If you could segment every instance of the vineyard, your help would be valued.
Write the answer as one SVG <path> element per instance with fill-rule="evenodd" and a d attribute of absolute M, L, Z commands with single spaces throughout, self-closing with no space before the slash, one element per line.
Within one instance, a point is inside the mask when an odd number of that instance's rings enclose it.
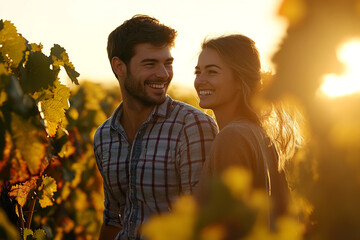
<path fill-rule="evenodd" d="M 205 240 L 236 239 L 360 239 L 360 180 L 359 176 L 360 164 L 360 94 L 355 94 L 334 98 L 318 97 L 317 92 L 322 82 L 322 76 L 327 73 L 342 73 L 344 67 L 336 58 L 336 49 L 343 41 L 360 36 L 360 0 L 298 0 L 284 0 L 278 13 L 289 21 L 287 35 L 273 58 L 277 72 L 266 85 L 262 101 L 288 101 L 304 115 L 303 123 L 306 145 L 298 151 L 287 167 L 287 176 L 292 192 L 293 202 L 288 214 L 278 221 L 278 232 L 268 232 L 266 214 L 267 207 L 265 194 L 250 188 L 251 176 L 242 169 L 231 169 L 213 183 L 213 200 L 204 208 L 199 208 L 192 197 L 182 197 L 175 204 L 172 214 L 155 217 L 143 227 L 143 233 L 151 239 L 201 239 Z M 102 180 L 94 160 L 92 142 L 94 133 L 98 126 L 110 116 L 121 100 L 118 87 L 109 88 L 90 82 L 78 83 L 79 75 L 64 48 L 55 43 L 48 55 L 44 54 L 41 44 L 31 43 L 17 31 L 13 22 L 0 19 L 0 184 L 1 188 L 0 227 L 0 239 L 97 239 L 102 222 L 103 198 Z M 168 94 L 173 98 L 197 106 L 196 97 L 173 85 Z M 68 87 L 59 80 L 59 71 L 65 71 L 71 82 Z"/>

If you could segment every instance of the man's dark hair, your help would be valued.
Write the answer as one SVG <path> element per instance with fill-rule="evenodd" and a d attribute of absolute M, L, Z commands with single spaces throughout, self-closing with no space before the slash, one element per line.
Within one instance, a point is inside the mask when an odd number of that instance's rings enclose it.
<path fill-rule="evenodd" d="M 169 27 L 162 24 L 156 19 L 152 17 L 145 15 L 134 15 L 131 19 L 127 20 L 121 25 L 111 32 L 108 38 L 108 43 L 107 47 L 108 57 L 110 61 L 116 56 L 121 60 L 127 65 L 132 57 L 134 56 L 134 45 L 141 43 L 149 43 L 155 46 L 161 46 L 166 45 L 173 46 L 177 34 L 175 30 Z"/>

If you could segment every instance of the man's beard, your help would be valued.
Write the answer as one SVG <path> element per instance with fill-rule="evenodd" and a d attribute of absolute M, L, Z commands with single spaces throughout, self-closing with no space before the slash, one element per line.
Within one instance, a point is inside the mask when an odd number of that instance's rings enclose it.
<path fill-rule="evenodd" d="M 127 93 L 130 95 L 135 99 L 139 101 L 146 106 L 160 105 L 161 104 L 166 100 L 166 93 L 164 98 L 155 98 L 148 95 L 145 90 L 145 84 L 150 81 L 148 80 L 147 80 L 143 83 L 134 78 L 134 77 L 130 72 L 126 78 L 124 82 L 124 86 Z M 160 79 L 152 81 L 151 80 L 152 83 L 157 82 L 163 84 L 167 84 L 167 86 L 170 82 L 171 81 L 166 81 Z"/>

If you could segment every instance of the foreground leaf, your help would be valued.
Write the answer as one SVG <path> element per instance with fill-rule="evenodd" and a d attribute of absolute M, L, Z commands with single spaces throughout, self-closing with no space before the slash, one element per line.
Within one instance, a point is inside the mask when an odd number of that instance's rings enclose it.
<path fill-rule="evenodd" d="M 26 49 L 25 40 L 22 36 L 18 34 L 15 26 L 9 21 L 4 21 L 3 23 L 3 27 L 0 31 L 0 50 L 4 59 L 11 59 L 12 66 L 16 68 L 19 64 L 23 58 L 23 53 Z"/>
<path fill-rule="evenodd" d="M 77 78 L 80 74 L 77 72 L 76 72 L 74 67 L 72 63 L 70 62 L 68 54 L 67 55 L 66 50 L 59 45 L 58 44 L 54 44 L 54 46 L 51 50 L 51 51 L 50 55 L 53 61 L 53 65 L 55 68 L 59 68 L 59 66 L 63 66 L 65 69 L 68 75 L 74 84 L 79 85 Z"/>
<path fill-rule="evenodd" d="M 42 229 L 37 229 L 36 231 L 35 229 L 34 238 L 37 240 L 44 240 L 48 239 L 46 237 L 46 232 Z"/>
<path fill-rule="evenodd" d="M 11 124 L 11 128 L 15 142 L 15 146 L 19 149 L 22 157 L 26 162 L 28 166 L 29 172 L 33 175 L 39 172 L 41 165 L 42 160 L 45 156 L 46 146 L 42 140 L 41 142 L 42 135 L 41 131 L 39 131 L 36 127 L 31 124 L 30 120 L 26 120 L 13 112 L 11 116 L 12 119 Z"/>
<path fill-rule="evenodd" d="M 28 93 L 32 93 L 36 91 L 40 91 L 41 89 L 45 89 L 52 86 L 57 77 L 59 70 L 54 70 L 50 68 L 51 62 L 48 57 L 41 52 L 30 52 L 27 63 L 26 62 L 25 68 L 22 73 L 22 85 L 24 92 Z"/>
<path fill-rule="evenodd" d="M 42 208 L 44 208 L 48 206 L 52 206 L 53 204 L 54 199 L 53 198 L 54 192 L 58 191 L 57 190 L 56 180 L 50 177 L 43 177 L 42 184 L 42 185 L 40 188 L 42 191 L 41 197 L 39 198 L 39 202 Z"/>
<path fill-rule="evenodd" d="M 27 240 L 30 235 L 30 239 L 33 239 L 32 235 L 33 237 L 33 231 L 31 229 L 25 228 L 23 232 L 23 239 L 26 240 Z"/>
<path fill-rule="evenodd" d="M 34 177 L 22 184 L 17 184 L 12 186 L 10 193 L 10 196 L 15 198 L 19 204 L 23 207 L 25 205 L 28 195 L 32 189 L 33 190 L 36 189 L 37 185 L 37 177 Z"/>
<path fill-rule="evenodd" d="M 69 104 L 68 100 L 70 96 L 70 89 L 62 84 L 57 80 L 55 83 L 55 87 L 54 94 L 50 99 L 44 100 L 40 102 L 40 109 L 42 114 L 42 118 L 44 119 L 47 132 L 50 137 L 54 137 L 58 128 L 65 119 L 65 110 L 69 108 Z"/>

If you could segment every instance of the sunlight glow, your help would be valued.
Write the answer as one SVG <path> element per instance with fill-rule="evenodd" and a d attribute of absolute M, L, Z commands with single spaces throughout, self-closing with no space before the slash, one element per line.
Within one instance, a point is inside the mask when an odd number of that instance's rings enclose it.
<path fill-rule="evenodd" d="M 320 89 L 320 91 L 330 97 L 336 97 L 344 95 L 349 94 L 360 92 L 360 39 L 353 39 L 340 46 L 337 52 L 338 57 L 339 61 L 340 61 L 346 65 L 346 70 L 344 74 L 340 76 L 335 74 L 329 74 L 324 76 L 324 81 Z"/>

